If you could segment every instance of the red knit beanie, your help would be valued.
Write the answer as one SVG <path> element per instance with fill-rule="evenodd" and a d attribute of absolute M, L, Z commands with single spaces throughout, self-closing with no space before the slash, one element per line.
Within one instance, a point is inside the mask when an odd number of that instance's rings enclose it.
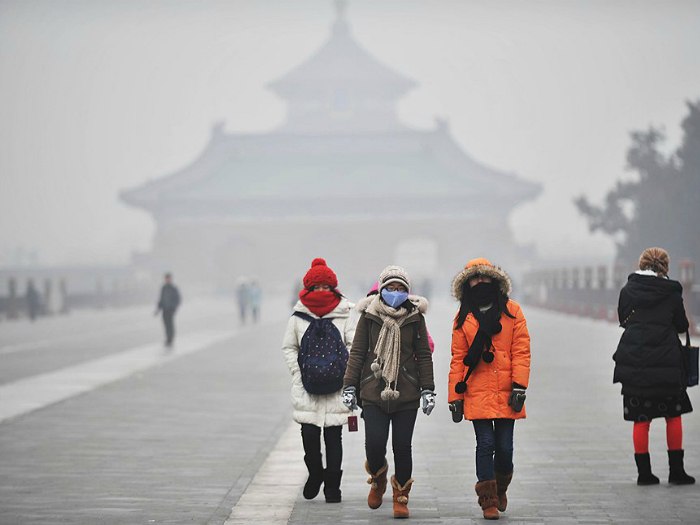
<path fill-rule="evenodd" d="M 336 275 L 331 268 L 327 266 L 326 261 L 322 258 L 316 258 L 311 262 L 311 267 L 307 272 L 303 279 L 304 288 L 309 289 L 316 285 L 327 285 L 333 288 L 337 288 L 338 283 Z"/>

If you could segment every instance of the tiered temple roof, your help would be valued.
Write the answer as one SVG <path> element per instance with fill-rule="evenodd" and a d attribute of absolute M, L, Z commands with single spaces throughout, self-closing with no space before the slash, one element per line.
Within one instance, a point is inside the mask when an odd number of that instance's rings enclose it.
<path fill-rule="evenodd" d="M 288 103 L 288 118 L 280 128 L 261 134 L 228 134 L 220 123 L 213 127 L 210 141 L 198 158 L 179 171 L 123 193 L 121 197 L 126 203 L 148 210 L 160 221 L 175 217 L 179 220 L 209 218 L 223 220 L 293 219 L 298 217 L 327 216 L 342 219 L 380 217 L 391 210 L 392 216 L 473 216 L 505 218 L 513 207 L 538 195 L 541 187 L 511 174 L 507 174 L 482 165 L 465 153 L 451 137 L 446 122 L 438 121 L 434 130 L 414 130 L 400 123 L 397 116 L 397 101 L 415 85 L 413 81 L 381 64 L 353 38 L 341 3 L 330 37 L 316 53 L 269 86 Z M 385 206 L 387 196 L 395 202 L 400 196 L 403 205 Z"/>

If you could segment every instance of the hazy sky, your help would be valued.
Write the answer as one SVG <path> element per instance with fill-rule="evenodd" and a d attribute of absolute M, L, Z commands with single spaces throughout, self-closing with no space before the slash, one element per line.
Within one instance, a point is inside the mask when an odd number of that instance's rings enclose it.
<path fill-rule="evenodd" d="M 124 263 L 133 250 L 147 250 L 155 227 L 147 214 L 119 203 L 118 192 L 177 170 L 193 159 L 207 143 L 212 123 L 221 120 L 228 131 L 266 131 L 283 122 L 285 105 L 264 86 L 302 61 L 326 40 L 335 11 L 332 0 L 252 1 L 0 1 L 0 265 L 11 262 L 18 248 L 38 251 L 41 263 Z M 543 196 L 515 211 L 510 222 L 519 241 L 533 243 L 548 260 L 604 260 L 613 257 L 612 243 L 602 235 L 591 236 L 571 200 L 583 191 L 598 202 L 618 177 L 630 177 L 624 170 L 628 131 L 658 125 L 667 130 L 669 151 L 677 146 L 686 99 L 700 99 L 700 1 L 517 1 L 350 0 L 347 13 L 357 40 L 377 58 L 420 84 L 400 105 L 401 120 L 415 128 L 433 128 L 435 116 L 447 118 L 454 137 L 470 155 L 485 164 L 545 184 Z"/>

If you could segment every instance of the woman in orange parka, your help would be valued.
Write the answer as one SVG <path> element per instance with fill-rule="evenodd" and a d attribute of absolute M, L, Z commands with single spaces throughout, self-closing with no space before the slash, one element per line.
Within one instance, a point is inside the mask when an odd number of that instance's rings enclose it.
<path fill-rule="evenodd" d="M 529 381 L 530 361 L 530 337 L 521 307 L 509 298 L 512 282 L 506 273 L 486 259 L 480 258 L 470 261 L 462 271 L 455 276 L 452 285 L 453 296 L 461 303 L 454 322 L 452 340 L 452 357 L 449 376 L 448 399 L 454 422 L 461 422 L 463 417 L 472 422 L 476 436 L 476 464 L 477 482 L 475 488 L 485 519 L 499 519 L 499 511 L 504 512 L 507 504 L 506 491 L 513 475 L 513 433 L 515 420 L 525 417 L 524 398 Z"/>

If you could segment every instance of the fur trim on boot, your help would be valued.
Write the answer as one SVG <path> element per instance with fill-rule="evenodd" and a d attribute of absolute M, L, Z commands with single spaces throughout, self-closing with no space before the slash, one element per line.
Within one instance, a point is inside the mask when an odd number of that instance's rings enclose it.
<path fill-rule="evenodd" d="M 371 485 L 371 488 L 368 497 L 368 506 L 372 509 L 378 509 L 382 504 L 383 494 L 385 493 L 387 485 L 387 473 L 388 465 L 385 460 L 384 466 L 375 473 L 371 472 L 368 464 L 366 460 L 365 465 L 366 472 L 371 476 L 366 482 Z"/>
<path fill-rule="evenodd" d="M 638 475 L 637 484 L 642 486 L 659 484 L 660 480 L 651 472 L 650 457 L 649 453 L 645 453 L 641 454 L 634 454 L 635 461 L 638 471 Z"/>
<path fill-rule="evenodd" d="M 414 480 L 411 477 L 402 487 L 398 482 L 395 476 L 391 476 L 391 483 L 393 491 L 393 517 L 398 519 L 409 518 L 409 510 L 407 506 L 409 498 L 408 497 Z"/>
<path fill-rule="evenodd" d="M 668 481 L 670 484 L 680 485 L 695 484 L 695 478 L 687 474 L 684 469 L 684 452 L 683 448 L 678 450 L 668 450 L 669 466 L 670 468 Z"/>
<path fill-rule="evenodd" d="M 495 520 L 499 519 L 498 501 L 496 479 L 492 480 L 477 482 L 475 486 L 475 490 L 478 497 L 478 502 L 483 512 L 483 518 L 490 520 Z"/>
<path fill-rule="evenodd" d="M 500 512 L 505 512 L 507 507 L 507 499 L 506 492 L 512 480 L 513 472 L 506 474 L 495 472 L 497 488 L 498 503 L 497 507 Z"/>
<path fill-rule="evenodd" d="M 303 495 L 305 499 L 314 499 L 318 494 L 324 479 L 324 472 L 321 455 L 311 454 L 304 455 L 304 460 L 309 474 L 303 490 Z"/>
<path fill-rule="evenodd" d="M 324 472 L 324 492 L 326 503 L 337 503 L 341 502 L 341 494 L 340 485 L 343 471 L 329 471 L 327 468 Z"/>

